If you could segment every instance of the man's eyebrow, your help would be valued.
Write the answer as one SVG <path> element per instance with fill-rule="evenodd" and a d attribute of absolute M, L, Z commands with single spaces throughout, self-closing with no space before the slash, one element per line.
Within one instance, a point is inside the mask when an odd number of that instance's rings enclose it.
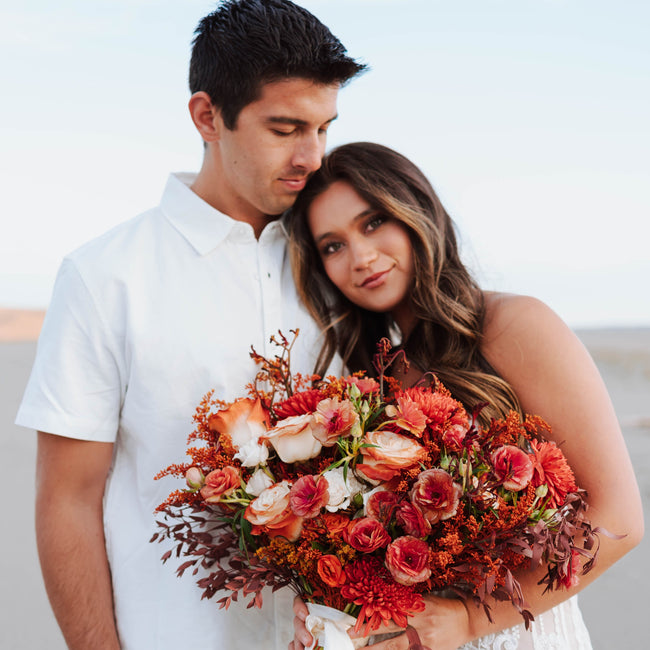
<path fill-rule="evenodd" d="M 268 123 L 289 125 L 296 126 L 307 126 L 308 122 L 304 120 L 296 118 L 287 117 L 279 116 L 271 116 L 267 119 Z M 338 118 L 338 113 L 324 123 L 325 124 L 329 124 Z"/>

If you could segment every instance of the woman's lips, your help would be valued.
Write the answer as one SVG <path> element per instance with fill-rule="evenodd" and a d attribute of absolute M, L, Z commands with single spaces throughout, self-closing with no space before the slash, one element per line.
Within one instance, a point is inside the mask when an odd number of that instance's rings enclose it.
<path fill-rule="evenodd" d="M 364 288 L 373 288 L 379 286 L 384 283 L 385 277 L 390 270 L 386 270 L 374 274 L 370 276 L 363 281 L 360 286 Z"/>

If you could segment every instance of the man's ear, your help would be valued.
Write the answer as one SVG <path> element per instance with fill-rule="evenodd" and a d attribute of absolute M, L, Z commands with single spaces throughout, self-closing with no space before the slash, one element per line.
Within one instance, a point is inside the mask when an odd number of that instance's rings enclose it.
<path fill-rule="evenodd" d="M 214 142 L 219 140 L 224 127 L 219 110 L 212 102 L 209 95 L 204 90 L 191 95 L 188 106 L 191 117 L 198 131 L 205 142 Z"/>

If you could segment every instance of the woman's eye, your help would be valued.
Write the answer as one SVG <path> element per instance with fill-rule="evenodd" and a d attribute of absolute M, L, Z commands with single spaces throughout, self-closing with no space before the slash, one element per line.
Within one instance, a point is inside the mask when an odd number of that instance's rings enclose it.
<path fill-rule="evenodd" d="M 339 250 L 341 246 L 341 242 L 331 242 L 321 247 L 321 255 L 326 256 L 334 253 Z"/>
<path fill-rule="evenodd" d="M 369 231 L 373 231 L 381 225 L 388 219 L 382 215 L 374 215 L 367 223 L 365 228 Z"/>

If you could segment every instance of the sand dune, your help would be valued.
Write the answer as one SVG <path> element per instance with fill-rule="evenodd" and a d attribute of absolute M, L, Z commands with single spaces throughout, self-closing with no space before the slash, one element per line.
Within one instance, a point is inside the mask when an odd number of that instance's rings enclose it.
<path fill-rule="evenodd" d="M 45 314 L 44 310 L 30 310 L 8 309 L 0 308 L 0 343 L 27 341 L 34 341 L 38 338 Z"/>

